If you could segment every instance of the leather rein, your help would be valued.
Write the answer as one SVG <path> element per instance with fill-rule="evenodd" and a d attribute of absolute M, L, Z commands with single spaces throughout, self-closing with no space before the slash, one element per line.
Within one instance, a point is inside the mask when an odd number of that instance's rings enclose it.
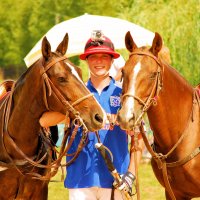
<path fill-rule="evenodd" d="M 172 167 L 176 167 L 182 165 L 183 165 L 192 159 L 200 153 L 200 147 L 198 147 L 191 153 L 182 159 L 179 160 L 174 162 L 166 162 L 166 160 L 169 156 L 177 147 L 181 142 L 186 135 L 188 133 L 184 130 L 188 127 L 191 117 L 193 121 L 193 108 L 194 104 L 198 103 L 200 106 L 200 101 L 197 92 L 197 90 L 194 90 L 193 95 L 193 104 L 191 112 L 187 121 L 187 123 L 182 132 L 183 133 L 176 143 L 174 145 L 169 152 L 164 155 L 161 153 L 157 153 L 150 145 L 146 135 L 141 121 L 143 116 L 152 105 L 157 105 L 157 101 L 160 90 L 161 91 L 163 84 L 163 77 L 164 69 L 163 65 L 159 59 L 155 56 L 151 54 L 144 52 L 133 52 L 130 54 L 130 58 L 133 55 L 141 55 L 148 56 L 155 60 L 158 65 L 158 67 L 154 84 L 150 94 L 148 98 L 144 101 L 141 98 L 131 94 L 132 93 L 126 93 L 122 96 L 122 100 L 126 97 L 132 97 L 136 100 L 141 104 L 143 105 L 142 111 L 138 118 L 136 119 L 135 124 L 134 126 L 139 125 L 141 134 L 142 134 L 143 139 L 146 146 L 153 159 L 155 160 L 157 164 L 159 169 L 162 169 L 163 176 L 166 189 L 173 200 L 175 200 L 176 199 L 173 192 L 168 179 L 167 168 Z"/>
<path fill-rule="evenodd" d="M 53 91 L 57 98 L 66 108 L 66 120 L 68 117 L 70 112 L 76 117 L 72 122 L 75 128 L 72 132 L 72 135 L 67 146 L 66 145 L 69 136 L 71 132 L 71 129 L 66 122 L 65 125 L 65 129 L 60 151 L 57 159 L 49 164 L 45 165 L 40 163 L 47 157 L 47 152 L 39 159 L 37 154 L 31 158 L 26 155 L 17 145 L 9 134 L 7 129 L 11 111 L 12 103 L 12 99 L 15 87 L 14 83 L 10 92 L 10 93 L 4 101 L 1 107 L 5 104 L 3 112 L 2 122 L 4 125 L 2 133 L 6 134 L 8 139 L 11 144 L 15 149 L 24 159 L 16 160 L 10 157 L 6 149 L 4 142 L 3 143 L 4 150 L 5 150 L 10 161 L 10 163 L 5 163 L 7 162 L 0 161 L 0 167 L 4 167 L 4 170 L 15 167 L 20 174 L 24 175 L 18 166 L 22 166 L 28 163 L 34 166 L 40 168 L 52 169 L 54 170 L 49 172 L 44 176 L 39 174 L 30 172 L 25 174 L 31 175 L 35 179 L 46 180 L 50 180 L 57 172 L 58 168 L 63 166 L 67 166 L 73 162 L 78 156 L 82 149 L 86 143 L 88 130 L 79 113 L 74 107 L 76 105 L 80 103 L 86 99 L 92 97 L 94 94 L 89 94 L 77 100 L 71 104 L 67 101 L 61 93 L 52 82 L 48 76 L 46 72 L 56 63 L 67 59 L 67 57 L 63 56 L 52 61 L 45 66 L 42 66 L 41 72 L 43 80 L 43 95 L 44 93 L 43 99 L 47 110 L 50 110 L 47 99 L 47 94 L 46 87 L 48 90 L 48 94 L 50 97 Z M 65 156 L 71 145 L 75 137 L 79 127 L 83 126 L 83 134 L 79 144 L 77 150 L 73 155 L 72 159 L 67 163 L 65 165 L 61 165 L 61 161 L 64 155 Z M 47 132 L 44 128 L 41 135 L 43 142 L 52 150 L 58 153 L 55 149 L 50 143 L 47 137 L 46 138 Z M 2 140 L 3 142 L 3 137 Z"/>

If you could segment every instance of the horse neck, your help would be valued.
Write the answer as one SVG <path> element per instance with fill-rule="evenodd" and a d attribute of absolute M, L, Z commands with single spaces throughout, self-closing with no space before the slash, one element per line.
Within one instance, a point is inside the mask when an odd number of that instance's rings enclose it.
<path fill-rule="evenodd" d="M 147 113 L 150 123 L 152 129 L 154 133 L 155 141 L 159 146 L 164 147 L 168 150 L 175 144 L 180 136 L 183 132 L 191 114 L 192 107 L 193 89 L 181 75 L 174 69 L 166 65 L 164 66 L 163 81 L 163 86 L 159 94 L 157 102 L 157 106 L 153 106 L 149 109 Z"/>
<path fill-rule="evenodd" d="M 38 135 L 40 127 L 39 123 L 39 119 L 41 115 L 44 110 L 44 105 L 40 102 L 42 102 L 42 79 L 40 73 L 39 67 L 35 66 L 35 67 L 32 66 L 17 82 L 12 98 L 13 98 L 11 111 L 9 120 L 8 125 L 8 132 L 11 137 L 15 140 L 16 144 L 25 146 L 26 143 L 33 148 L 38 145 Z M 31 141 L 31 146 L 30 144 Z"/>

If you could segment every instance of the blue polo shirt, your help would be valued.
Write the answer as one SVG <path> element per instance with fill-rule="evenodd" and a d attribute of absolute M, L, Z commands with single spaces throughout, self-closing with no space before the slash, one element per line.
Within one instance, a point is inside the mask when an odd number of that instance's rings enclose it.
<path fill-rule="evenodd" d="M 112 188 L 113 181 L 114 181 L 100 153 L 95 147 L 95 145 L 98 141 L 94 132 L 90 132 L 88 135 L 88 142 L 81 152 L 76 160 L 71 165 L 67 167 L 67 173 L 64 184 L 68 188 L 87 188 L 91 187 Z M 112 152 L 114 165 L 119 173 L 122 174 L 127 171 L 130 159 L 129 155 L 128 146 L 128 138 L 126 132 L 120 129 L 121 128 L 117 125 L 111 127 L 108 122 L 107 122 L 103 129 L 99 130 L 99 134 L 101 142 Z M 97 100 L 106 112 L 107 114 L 112 115 L 116 115 L 118 110 L 120 106 L 120 101 L 121 87 L 117 85 L 114 79 L 112 78 L 109 85 L 103 89 L 102 93 L 99 95 L 97 91 L 93 86 L 90 79 L 87 84 L 88 89 L 92 92 Z M 68 153 L 72 153 L 76 151 L 81 138 L 81 131 L 80 129 Z M 72 157 L 67 157 L 68 162 Z"/>

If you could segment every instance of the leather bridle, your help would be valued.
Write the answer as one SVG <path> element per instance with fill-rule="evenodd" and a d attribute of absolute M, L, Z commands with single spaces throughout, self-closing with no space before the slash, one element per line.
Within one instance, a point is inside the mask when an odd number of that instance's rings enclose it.
<path fill-rule="evenodd" d="M 127 97 L 132 97 L 139 102 L 139 104 L 143 105 L 142 111 L 141 113 L 135 121 L 134 127 L 140 124 L 141 124 L 141 122 L 142 118 L 147 111 L 151 106 L 151 105 L 155 105 L 157 104 L 157 100 L 159 93 L 162 88 L 163 84 L 162 76 L 161 73 L 163 73 L 163 66 L 161 62 L 159 61 L 157 57 L 151 54 L 144 52 L 133 52 L 130 54 L 130 58 L 133 55 L 144 55 L 148 56 L 152 58 L 157 62 L 158 66 L 156 73 L 156 75 L 154 83 L 150 94 L 147 98 L 146 100 L 142 100 L 141 98 L 130 93 L 126 93 L 121 97 L 121 101 L 123 104 L 124 99 Z"/>
<path fill-rule="evenodd" d="M 59 101 L 67 108 L 66 111 L 66 112 L 70 112 L 74 114 L 75 118 L 81 122 L 81 123 L 85 128 L 87 131 L 87 128 L 82 119 L 79 113 L 74 107 L 86 99 L 95 95 L 91 93 L 83 97 L 82 97 L 71 104 L 67 101 L 61 93 L 52 82 L 48 76 L 46 72 L 55 64 L 60 61 L 66 60 L 68 58 L 64 56 L 55 59 L 42 68 L 42 76 L 44 81 L 43 85 L 44 97 L 44 102 L 47 110 L 50 110 L 49 107 L 47 99 L 47 93 L 46 88 L 48 88 L 48 92 L 50 97 L 53 91 Z"/>

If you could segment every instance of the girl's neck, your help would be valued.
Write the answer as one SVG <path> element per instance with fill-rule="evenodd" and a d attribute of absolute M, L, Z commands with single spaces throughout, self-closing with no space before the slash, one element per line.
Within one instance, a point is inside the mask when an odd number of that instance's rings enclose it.
<path fill-rule="evenodd" d="M 108 76 L 101 77 L 93 76 L 92 73 L 90 79 L 92 84 L 94 87 L 98 92 L 100 94 L 105 87 L 109 85 L 111 79 L 108 74 Z"/>

